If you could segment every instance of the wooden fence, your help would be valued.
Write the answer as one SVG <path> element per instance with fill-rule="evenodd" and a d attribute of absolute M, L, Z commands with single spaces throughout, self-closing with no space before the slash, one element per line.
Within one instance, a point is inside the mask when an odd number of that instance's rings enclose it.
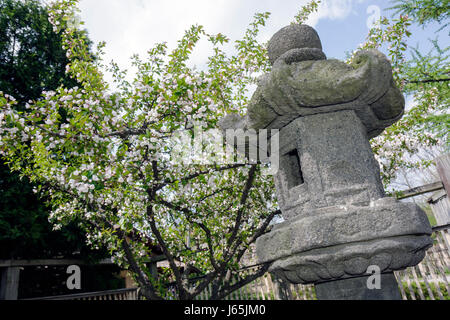
<path fill-rule="evenodd" d="M 450 226 L 436 227 L 433 233 L 434 245 L 428 250 L 424 259 L 419 265 L 400 271 L 394 272 L 398 282 L 401 295 L 404 300 L 450 300 L 449 294 L 450 290 Z M 273 277 L 270 273 L 266 274 L 245 286 L 235 291 L 225 298 L 225 300 L 316 300 L 315 290 L 313 285 L 299 285 L 287 284 L 280 281 Z M 105 291 L 28 299 L 25 300 L 136 300 L 141 299 L 138 288 Z M 207 300 L 211 295 L 211 287 L 207 287 L 201 294 L 196 297 L 196 300 Z M 240 277 L 244 277 L 253 270 L 251 269 L 242 270 L 236 278 L 236 282 Z"/>
<path fill-rule="evenodd" d="M 450 290 L 450 225 L 435 228 L 433 233 L 434 245 L 428 250 L 424 259 L 419 265 L 395 272 L 401 295 L 404 300 L 450 300 L 449 294 Z M 269 272 L 261 277 L 227 296 L 225 300 L 316 300 L 314 285 L 296 285 L 284 283 L 273 277 Z M 26 300 L 136 300 L 141 299 L 138 288 L 132 288 L 107 291 L 66 295 L 60 296 L 37 298 Z M 211 295 L 211 287 L 207 287 L 195 300 L 208 300 Z M 240 277 L 244 277 L 253 270 L 247 269 L 241 271 L 234 280 L 238 281 Z"/>
<path fill-rule="evenodd" d="M 22 299 L 25 300 L 139 300 L 139 295 L 138 288 L 129 288 L 127 289 L 121 289 L 105 291 L 75 294 L 65 295 L 46 297 L 35 298 L 29 299 Z"/>
<path fill-rule="evenodd" d="M 450 229 L 450 225 L 433 228 L 433 235 L 434 245 L 427 252 L 425 257 L 419 265 L 395 272 L 401 295 L 404 300 L 450 300 Z M 314 285 L 296 285 L 284 283 L 273 277 L 270 273 L 266 274 L 227 296 L 225 300 L 316 300 Z M 36 298 L 24 300 L 137 300 L 141 298 L 138 288 L 115 290 Z M 208 300 L 211 295 L 211 287 L 207 287 L 195 300 Z M 237 282 L 240 277 L 244 277 L 254 270 L 250 268 L 242 270 L 235 278 Z M 172 287 L 173 296 L 175 300 L 175 291 Z"/>
<path fill-rule="evenodd" d="M 433 247 L 428 250 L 424 259 L 419 265 L 395 273 L 397 278 L 402 296 L 403 300 L 450 300 L 449 292 L 450 270 L 449 264 L 450 260 L 450 234 L 448 229 L 435 231 L 433 235 L 434 241 Z"/>

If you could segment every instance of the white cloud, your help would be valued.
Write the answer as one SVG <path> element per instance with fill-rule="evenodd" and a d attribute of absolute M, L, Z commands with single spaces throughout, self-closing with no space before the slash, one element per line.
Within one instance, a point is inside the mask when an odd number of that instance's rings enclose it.
<path fill-rule="evenodd" d="M 275 0 L 193 0 L 189 1 L 177 0 L 80 0 L 81 17 L 94 43 L 101 41 L 107 42 L 105 61 L 109 62 L 113 59 L 123 68 L 130 68 L 129 58 L 136 53 L 144 57 L 147 50 L 159 42 L 167 42 L 170 49 L 176 45 L 176 41 L 182 37 L 185 30 L 194 24 L 199 24 L 204 26 L 207 32 L 214 33 L 220 32 L 235 40 L 240 38 L 256 12 L 271 12 L 271 17 L 266 27 L 262 29 L 259 40 L 268 41 L 273 34 L 282 27 L 290 23 L 300 8 L 308 0 L 286 0 L 282 2 Z M 325 0 L 318 13 L 314 14 L 307 23 L 314 27 L 320 19 L 344 19 L 352 13 L 352 3 L 359 0 Z M 200 65 L 205 62 L 209 54 L 209 45 L 205 42 L 201 42 L 195 51 L 192 60 L 194 64 Z"/>
<path fill-rule="evenodd" d="M 319 10 L 311 15 L 306 24 L 315 25 L 321 19 L 332 19 L 330 20 L 340 19 L 340 20 L 348 18 L 352 14 L 356 15 L 357 14 L 353 7 L 354 3 L 361 3 L 367 0 L 324 0 L 319 6 Z"/>
<path fill-rule="evenodd" d="M 272 12 L 270 23 L 261 33 L 261 40 L 267 41 L 274 32 L 291 21 L 296 12 L 306 0 L 289 0 L 280 5 L 278 1 L 268 0 L 252 0 L 248 1 L 230 0 L 193 0 L 189 1 L 175 0 L 156 1 L 152 0 L 82 0 L 80 4 L 81 16 L 92 40 L 96 43 L 103 41 L 107 42 L 105 61 L 109 62 L 113 59 L 122 67 L 128 67 L 130 56 L 136 53 L 143 56 L 150 47 L 159 42 L 167 42 L 170 49 L 176 45 L 176 41 L 182 37 L 185 30 L 194 24 L 203 25 L 208 33 L 223 33 L 233 40 L 239 39 L 255 13 L 267 11 Z M 195 52 L 192 62 L 196 64 L 200 64 L 205 62 L 209 52 L 207 43 L 201 42 Z"/>

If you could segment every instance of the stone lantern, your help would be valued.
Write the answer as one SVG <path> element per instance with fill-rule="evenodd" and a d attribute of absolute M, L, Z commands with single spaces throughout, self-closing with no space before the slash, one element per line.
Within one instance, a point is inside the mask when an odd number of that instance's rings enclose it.
<path fill-rule="evenodd" d="M 318 299 L 401 299 L 393 272 L 419 263 L 432 243 L 430 236 L 432 231 L 426 215 L 418 206 L 412 203 L 403 203 L 385 195 L 380 176 L 379 166 L 373 155 L 369 141 L 403 116 L 405 101 L 400 91 L 394 84 L 390 62 L 383 54 L 376 50 L 360 51 L 351 65 L 335 59 L 327 59 L 322 50 L 321 42 L 315 30 L 307 25 L 290 25 L 277 32 L 269 42 L 268 52 L 273 71 L 262 77 L 248 107 L 247 117 L 237 120 L 235 116 L 222 122 L 222 129 L 238 126 L 249 129 L 279 129 L 280 167 L 275 177 L 277 197 L 285 221 L 277 225 L 268 233 L 259 238 L 256 244 L 257 257 L 261 263 L 271 262 L 270 271 L 290 283 L 315 284 Z M 380 271 L 381 289 L 367 288 L 370 266 Z"/>

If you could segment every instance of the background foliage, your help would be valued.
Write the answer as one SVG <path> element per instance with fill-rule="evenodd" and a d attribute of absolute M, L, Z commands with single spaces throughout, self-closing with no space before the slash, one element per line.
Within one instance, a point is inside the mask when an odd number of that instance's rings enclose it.
<path fill-rule="evenodd" d="M 53 31 L 52 26 L 48 20 L 48 10 L 36 0 L 21 1 L 13 0 L 0 0 L 0 91 L 12 94 L 19 101 L 15 110 L 22 110 L 27 102 L 40 97 L 42 91 L 55 89 L 61 85 L 71 87 L 75 86 L 77 82 L 66 74 L 66 66 L 68 62 L 65 51 L 61 46 L 61 37 Z M 11 173 L 8 167 L 1 159 L 0 169 L 0 259 L 14 258 L 18 259 L 47 258 L 58 256 L 72 256 L 74 252 L 78 252 L 78 256 L 94 258 L 104 254 L 96 253 L 86 247 L 84 235 L 74 222 L 57 232 L 52 231 L 53 227 L 48 220 L 50 208 L 32 191 L 33 187 L 26 176 L 21 178 L 18 173 Z M 90 41 L 85 37 L 89 47 Z"/>

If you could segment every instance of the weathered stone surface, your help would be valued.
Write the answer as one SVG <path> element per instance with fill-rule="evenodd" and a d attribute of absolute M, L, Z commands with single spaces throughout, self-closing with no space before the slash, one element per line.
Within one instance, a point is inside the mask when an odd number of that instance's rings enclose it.
<path fill-rule="evenodd" d="M 404 269 L 410 266 L 417 265 L 424 257 L 426 249 L 433 245 L 428 235 L 421 236 L 404 236 L 374 240 L 355 243 L 351 243 L 314 250 L 289 256 L 285 258 L 277 260 L 272 264 L 269 270 L 281 278 L 293 283 L 308 284 L 347 278 L 366 274 L 368 267 L 372 265 L 379 266 L 382 272 L 389 272 Z"/>
<path fill-rule="evenodd" d="M 313 209 L 323 207 L 337 205 L 343 205 L 379 199 L 385 195 L 380 178 L 379 166 L 374 157 L 366 135 L 365 128 L 353 110 L 344 111 L 300 117 L 281 129 L 279 134 L 280 146 L 280 169 L 275 178 L 277 197 L 285 219 L 304 214 L 310 214 Z"/>
<path fill-rule="evenodd" d="M 425 251 L 432 243 L 429 237 L 432 231 L 426 217 L 421 209 L 412 203 L 402 203 L 390 198 L 383 198 L 368 204 L 357 206 L 353 205 L 328 207 L 314 210 L 308 216 L 300 216 L 275 226 L 271 232 L 259 238 L 256 245 L 257 255 L 260 262 L 266 262 L 275 261 L 270 269 L 277 273 L 294 268 L 298 274 L 307 274 L 304 278 L 305 282 L 301 276 L 297 278 L 286 276 L 290 282 L 296 279 L 297 283 L 310 283 L 320 280 L 338 278 L 348 275 L 364 274 L 368 266 L 374 264 L 378 265 L 384 270 L 395 270 L 404 268 L 422 259 Z M 316 269 L 320 265 L 326 269 L 321 276 L 311 269 Z"/>
<path fill-rule="evenodd" d="M 297 54 L 302 56 L 305 55 L 309 56 L 308 51 L 313 57 L 315 54 L 311 52 L 316 52 L 320 57 L 324 57 L 322 51 L 322 47 L 320 39 L 316 31 L 307 25 L 292 24 L 283 28 L 276 33 L 274 35 L 269 42 L 268 47 L 269 62 L 273 65 L 278 58 L 292 50 L 301 49 L 305 50 L 297 50 Z M 306 58 L 301 60 L 307 60 Z"/>
<path fill-rule="evenodd" d="M 247 130 L 248 128 L 246 121 L 247 119 L 246 117 L 242 117 L 238 114 L 232 113 L 234 114 L 229 114 L 225 117 L 220 120 L 218 124 L 220 129 L 224 130 L 229 129 L 235 129 L 233 130 L 240 129 Z"/>
<path fill-rule="evenodd" d="M 325 54 L 319 49 L 313 48 L 295 48 L 297 49 L 292 49 L 288 51 L 283 54 L 275 61 L 274 68 L 277 68 L 279 64 L 291 64 L 295 62 L 305 61 L 312 60 L 325 60 L 326 58 Z"/>
<path fill-rule="evenodd" d="M 369 137 L 379 134 L 382 130 L 396 121 L 402 116 L 404 108 L 404 98 L 393 82 L 392 77 L 391 67 L 386 57 L 376 50 L 359 52 L 351 66 L 339 60 L 308 60 L 289 64 L 282 62 L 276 64 L 270 74 L 262 77 L 248 107 L 248 127 L 253 128 L 264 128 L 279 129 L 299 117 L 303 117 L 314 114 L 331 112 L 350 109 L 355 111 L 365 126 Z"/>
<path fill-rule="evenodd" d="M 327 113 L 342 110 L 354 110 L 364 125 L 369 138 L 374 137 L 381 133 L 384 129 L 400 119 L 403 114 L 405 101 L 403 96 L 393 83 L 391 67 L 386 57 L 376 50 L 359 52 L 354 63 L 350 65 L 338 60 L 309 60 L 287 64 L 284 60 L 276 64 L 270 74 L 262 76 L 255 92 L 248 107 L 248 116 L 239 121 L 247 127 L 255 129 L 278 129 L 282 128 L 297 118 L 320 113 Z M 287 57 L 288 62 L 293 57 Z"/>
<path fill-rule="evenodd" d="M 298 216 L 275 226 L 271 232 L 259 238 L 257 243 L 258 249 L 258 256 L 261 261 L 269 261 L 282 258 L 290 255 L 314 249 L 347 243 L 365 241 L 388 237 L 431 234 L 432 230 L 427 221 L 427 217 L 423 215 L 423 211 L 416 205 L 412 203 L 404 203 L 396 201 L 392 198 L 383 198 L 364 205 L 356 205 L 325 207 L 311 211 L 307 216 Z"/>
<path fill-rule="evenodd" d="M 386 196 L 381 182 L 379 166 L 374 157 L 369 141 L 402 116 L 404 109 L 404 98 L 394 83 L 390 63 L 384 55 L 375 50 L 361 51 L 350 65 L 337 60 L 326 60 L 317 33 L 311 28 L 304 26 L 289 26 L 279 31 L 269 42 L 269 56 L 273 66 L 272 71 L 260 78 L 258 86 L 251 100 L 245 117 L 230 115 L 221 121 L 221 129 L 279 129 L 280 154 L 280 168 L 275 179 L 278 200 L 285 222 L 277 225 L 268 233 L 257 239 L 256 252 L 260 262 L 272 263 L 269 270 L 281 279 L 293 283 L 318 284 L 318 298 L 357 299 L 400 299 L 395 289 L 395 278 L 389 274 L 393 271 L 416 265 L 423 259 L 426 249 L 432 245 L 430 224 L 424 212 L 414 203 L 402 203 Z M 379 267 L 387 284 L 378 294 L 364 289 L 367 269 L 371 264 Z"/>
<path fill-rule="evenodd" d="M 401 300 L 401 297 L 397 282 L 393 273 L 381 274 L 381 285 L 380 289 L 368 289 L 367 284 L 368 276 L 352 278 L 321 283 L 315 286 L 316 295 L 319 300 Z"/>

